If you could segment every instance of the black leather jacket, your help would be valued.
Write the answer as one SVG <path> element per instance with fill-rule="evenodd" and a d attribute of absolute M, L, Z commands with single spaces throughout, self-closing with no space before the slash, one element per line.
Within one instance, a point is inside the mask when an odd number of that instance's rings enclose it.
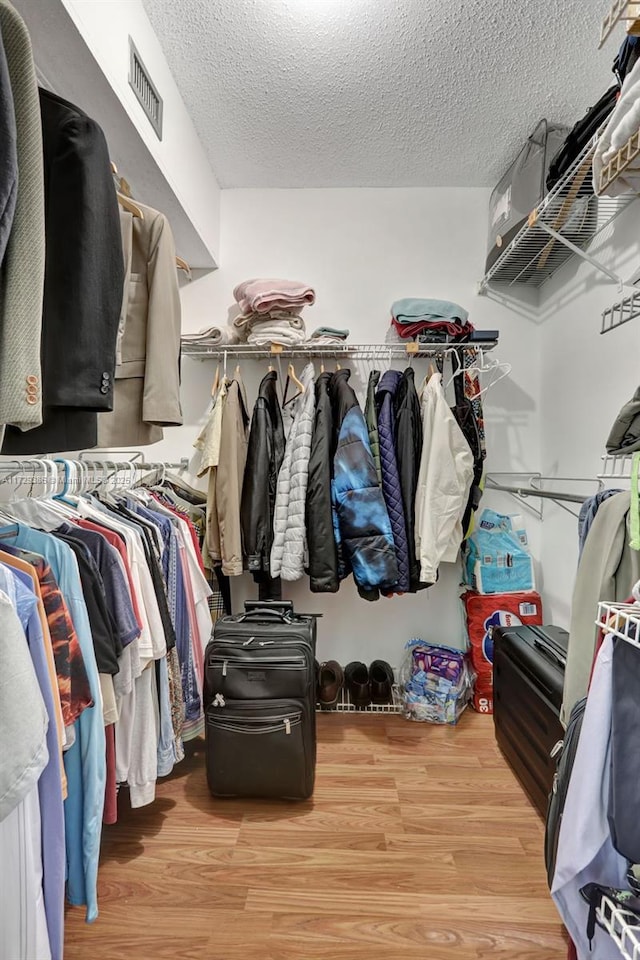
<path fill-rule="evenodd" d="M 316 402 L 309 468 L 306 502 L 306 524 L 309 559 L 310 588 L 312 592 L 337 592 L 339 587 L 338 554 L 334 535 L 331 490 L 334 448 L 334 438 L 333 417 L 329 389 L 332 373 L 324 372 L 317 377 L 315 391 Z"/>
<path fill-rule="evenodd" d="M 275 371 L 269 371 L 261 382 L 252 417 L 241 501 L 241 521 L 244 553 L 248 569 L 258 582 L 270 575 L 270 556 L 273 539 L 273 522 L 278 474 L 284 457 L 285 439 L 281 411 L 276 389 L 277 375 Z"/>

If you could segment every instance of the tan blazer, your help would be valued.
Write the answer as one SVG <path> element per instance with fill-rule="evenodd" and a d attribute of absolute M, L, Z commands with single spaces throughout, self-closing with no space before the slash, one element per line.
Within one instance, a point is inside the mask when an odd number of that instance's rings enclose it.
<path fill-rule="evenodd" d="M 118 341 L 113 412 L 98 415 L 98 447 L 136 446 L 151 444 L 163 438 L 162 425 L 181 425 L 183 421 L 180 400 L 180 354 L 181 310 L 176 268 L 174 241 L 168 221 L 163 214 L 135 201 L 145 215 L 143 220 L 123 211 L 121 220 L 126 271 L 123 304 Z"/>

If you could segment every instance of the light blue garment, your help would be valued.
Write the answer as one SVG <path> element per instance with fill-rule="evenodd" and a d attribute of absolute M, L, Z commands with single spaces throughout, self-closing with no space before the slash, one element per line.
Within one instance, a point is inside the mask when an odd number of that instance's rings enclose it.
<path fill-rule="evenodd" d="M 41 554 L 49 564 L 66 602 L 80 644 L 94 705 L 84 710 L 74 725 L 76 737 L 73 745 L 65 752 L 64 762 L 68 785 L 68 796 L 64 806 L 67 859 L 67 894 L 70 904 L 87 906 L 86 921 L 93 922 L 97 917 L 97 876 L 106 780 L 105 738 L 99 679 L 87 610 L 82 591 L 76 558 L 71 548 L 51 535 L 34 530 L 22 523 L 0 528 L 0 546 L 3 541 Z"/>
<path fill-rule="evenodd" d="M 42 837 L 43 894 L 50 948 L 52 960 L 62 960 L 64 931 L 64 899 L 66 866 L 64 812 L 63 806 L 61 761 L 58 737 L 55 698 L 57 694 L 52 688 L 43 632 L 38 610 L 38 600 L 33 588 L 33 582 L 29 574 L 18 569 L 0 564 L 0 587 L 12 600 L 25 633 L 34 669 L 49 719 L 47 734 L 48 762 L 38 781 Z"/>
<path fill-rule="evenodd" d="M 468 311 L 459 305 L 452 302 L 434 299 L 405 298 L 395 301 L 392 305 L 391 311 L 394 318 L 401 323 L 411 323 L 421 320 L 433 321 L 442 320 L 458 322 L 465 325 L 468 320 Z"/>

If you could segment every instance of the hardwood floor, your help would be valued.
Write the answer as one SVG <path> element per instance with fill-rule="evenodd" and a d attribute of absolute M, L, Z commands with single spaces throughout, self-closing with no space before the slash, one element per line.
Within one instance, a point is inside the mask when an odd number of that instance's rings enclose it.
<path fill-rule="evenodd" d="M 171 777 L 159 784 L 154 805 L 130 811 L 126 789 L 120 797 L 120 822 L 105 829 L 99 884 L 100 918 L 91 926 L 84 924 L 84 909 L 67 910 L 66 960 L 344 960 L 561 960 L 567 955 L 561 927 L 546 887 L 542 853 L 543 825 L 495 746 L 492 719 L 467 711 L 455 729 L 410 723 L 398 717 L 332 714 L 319 716 L 318 776 L 314 801 L 299 804 L 251 801 L 214 801 L 207 792 L 202 743 L 197 743 Z"/>

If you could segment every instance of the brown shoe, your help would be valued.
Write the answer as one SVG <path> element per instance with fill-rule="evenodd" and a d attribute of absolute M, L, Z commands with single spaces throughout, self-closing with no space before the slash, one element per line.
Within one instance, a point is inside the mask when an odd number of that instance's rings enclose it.
<path fill-rule="evenodd" d="M 335 709 L 338 702 L 344 681 L 344 673 L 340 664 L 333 660 L 320 664 L 320 669 L 318 685 L 318 701 L 322 710 L 328 710 Z"/>

